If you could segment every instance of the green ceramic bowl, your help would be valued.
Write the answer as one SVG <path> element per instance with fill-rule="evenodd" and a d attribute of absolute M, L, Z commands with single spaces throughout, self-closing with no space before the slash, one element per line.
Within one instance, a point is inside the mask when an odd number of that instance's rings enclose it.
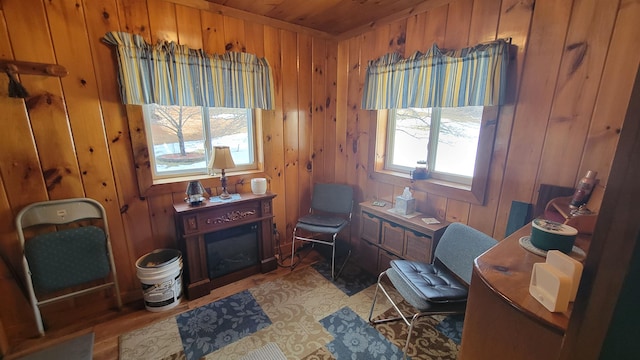
<path fill-rule="evenodd" d="M 570 226 L 556 222 L 543 219 L 536 219 L 532 221 L 531 244 L 540 249 L 545 250 L 558 250 L 568 255 L 572 250 L 578 230 Z"/>

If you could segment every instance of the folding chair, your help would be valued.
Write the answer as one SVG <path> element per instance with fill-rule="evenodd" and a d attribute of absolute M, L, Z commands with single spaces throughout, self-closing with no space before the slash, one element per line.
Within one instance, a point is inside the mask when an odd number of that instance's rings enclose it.
<path fill-rule="evenodd" d="M 18 234 L 23 251 L 23 263 L 27 288 L 40 335 L 44 336 L 44 326 L 40 310 L 40 306 L 96 291 L 113 287 L 119 310 L 122 305 L 112 252 L 105 209 L 98 201 L 86 198 L 70 199 L 39 202 L 27 206 L 18 213 L 15 221 Z M 105 281 L 98 282 L 99 278 Z"/>

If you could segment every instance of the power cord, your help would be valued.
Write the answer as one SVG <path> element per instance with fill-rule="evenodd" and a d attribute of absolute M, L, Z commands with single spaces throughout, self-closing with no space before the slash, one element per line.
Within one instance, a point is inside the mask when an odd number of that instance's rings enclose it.
<path fill-rule="evenodd" d="M 273 236 L 275 239 L 276 246 L 277 260 L 277 265 L 280 267 L 289 267 L 293 264 L 292 260 L 290 265 L 285 265 L 284 262 L 287 259 L 291 257 L 289 256 L 283 257 L 282 252 L 280 240 L 280 235 L 278 231 L 275 222 L 273 225 Z"/>
<path fill-rule="evenodd" d="M 304 259 L 310 252 L 308 250 L 302 258 L 301 258 L 299 253 L 308 248 L 313 248 L 313 244 L 308 242 L 297 248 L 294 254 L 297 258 L 296 263 L 290 255 L 284 256 L 282 254 L 280 239 L 280 235 L 278 231 L 275 222 L 273 225 L 273 235 L 275 239 L 276 246 L 277 260 L 277 264 L 279 267 L 290 268 L 292 269 Z M 288 259 L 292 259 L 289 265 L 285 265 L 284 262 Z"/>

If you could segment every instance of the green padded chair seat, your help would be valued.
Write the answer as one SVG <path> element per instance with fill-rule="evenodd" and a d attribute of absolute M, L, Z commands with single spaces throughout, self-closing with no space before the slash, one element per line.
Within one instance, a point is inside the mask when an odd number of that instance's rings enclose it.
<path fill-rule="evenodd" d="M 46 293 L 86 283 L 94 280 L 106 278 L 110 271 L 109 259 L 106 250 L 106 237 L 103 230 L 95 226 L 86 226 L 49 233 L 36 236 L 25 244 L 25 255 L 30 265 L 34 287 L 38 293 Z"/>

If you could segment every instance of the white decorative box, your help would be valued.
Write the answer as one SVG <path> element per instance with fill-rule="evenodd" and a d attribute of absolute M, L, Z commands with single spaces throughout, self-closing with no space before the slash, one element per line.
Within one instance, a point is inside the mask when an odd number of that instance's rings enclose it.
<path fill-rule="evenodd" d="M 552 312 L 565 312 L 568 308 L 569 303 L 575 300 L 583 268 L 581 263 L 558 250 L 550 250 L 547 254 L 546 263 L 535 263 L 533 267 L 529 289 L 530 294 L 546 308 Z"/>
<path fill-rule="evenodd" d="M 582 263 L 557 250 L 550 250 L 547 254 L 546 263 L 550 264 L 570 278 L 571 282 L 571 287 L 569 299 L 570 302 L 575 301 L 576 296 L 583 269 Z"/>
<path fill-rule="evenodd" d="M 534 263 L 529 289 L 530 294 L 548 310 L 552 312 L 565 312 L 568 308 L 571 286 L 571 282 L 570 278 L 552 265 L 547 263 Z"/>

